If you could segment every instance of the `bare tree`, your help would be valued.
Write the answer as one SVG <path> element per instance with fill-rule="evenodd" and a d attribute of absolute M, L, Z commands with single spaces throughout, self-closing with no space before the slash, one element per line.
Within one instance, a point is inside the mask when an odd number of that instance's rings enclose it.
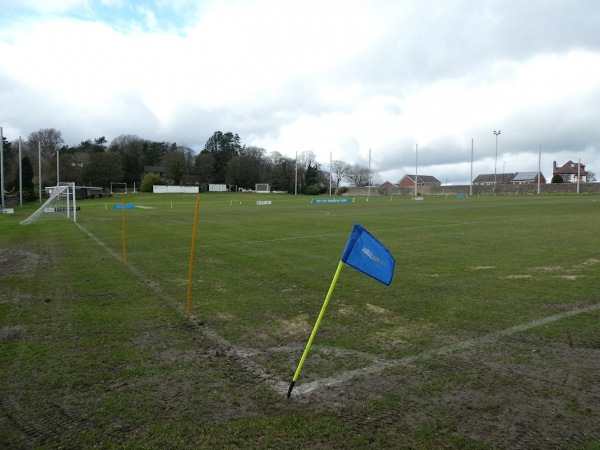
<path fill-rule="evenodd" d="M 346 176 L 346 180 L 355 187 L 363 187 L 367 186 L 370 180 L 371 171 L 366 167 L 356 164 L 351 166 Z"/>
<path fill-rule="evenodd" d="M 596 181 L 596 176 L 595 172 L 588 170 L 587 173 L 587 180 L 588 182 L 592 182 Z"/>
<path fill-rule="evenodd" d="M 64 145 L 64 141 L 62 137 L 62 133 L 60 131 L 53 128 L 46 128 L 30 133 L 28 137 L 27 146 L 28 148 L 37 150 L 40 142 L 41 146 L 41 151 L 43 158 L 48 158 L 54 156 L 59 149 Z"/>
<path fill-rule="evenodd" d="M 380 175 L 372 171 L 371 170 L 370 177 L 370 185 L 373 186 L 378 186 L 382 183 Z"/>
<path fill-rule="evenodd" d="M 266 161 L 266 151 L 264 148 L 255 146 L 247 146 L 243 145 L 240 151 L 240 155 L 245 155 L 250 156 L 256 159 L 261 165 L 265 165 Z"/>
<path fill-rule="evenodd" d="M 312 151 L 302 151 L 298 157 L 298 167 L 304 170 L 304 171 L 309 167 L 313 165 L 316 161 L 316 154 Z"/>
<path fill-rule="evenodd" d="M 61 131 L 51 128 L 46 128 L 30 133 L 25 144 L 25 152 L 29 155 L 31 160 L 34 164 L 34 169 L 38 174 L 39 166 L 38 149 L 41 149 L 42 180 L 42 184 L 52 184 L 56 182 L 56 155 L 58 151 L 64 148 L 64 142 Z M 64 164 L 60 162 L 61 167 Z"/>
<path fill-rule="evenodd" d="M 347 175 L 351 169 L 351 165 L 343 161 L 332 161 L 331 170 L 331 174 L 332 180 L 335 188 L 339 187 L 341 182 L 347 178 Z"/>

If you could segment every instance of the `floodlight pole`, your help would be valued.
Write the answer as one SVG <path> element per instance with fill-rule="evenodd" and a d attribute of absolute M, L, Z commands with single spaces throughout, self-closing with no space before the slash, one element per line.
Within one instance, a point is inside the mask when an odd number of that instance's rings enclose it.
<path fill-rule="evenodd" d="M 541 145 L 540 143 L 539 149 L 538 168 L 538 175 L 537 192 L 538 196 L 540 193 L 541 167 Z"/>
<path fill-rule="evenodd" d="M 416 157 L 415 176 L 414 184 L 415 188 L 415 191 L 414 194 L 416 198 L 418 194 L 417 189 L 418 171 L 418 142 L 416 145 Z"/>
<path fill-rule="evenodd" d="M 3 146 L 3 129 L 4 128 L 0 127 L 0 180 L 1 202 L 1 206 L 3 211 L 5 209 L 4 192 L 4 166 L 3 155 L 4 151 Z"/>
<path fill-rule="evenodd" d="M 38 141 L 38 175 L 39 195 L 39 202 L 42 203 L 42 171 L 41 166 L 42 168 L 41 161 L 41 141 Z"/>
<path fill-rule="evenodd" d="M 368 183 L 368 198 L 370 197 L 371 179 L 371 149 L 369 149 L 369 164 Z"/>
<path fill-rule="evenodd" d="M 297 152 L 296 150 L 295 165 L 295 186 L 294 195 L 297 195 L 297 185 L 298 169 Z"/>
<path fill-rule="evenodd" d="M 56 169 L 57 179 L 56 184 L 58 187 L 59 183 L 59 149 L 56 150 L 57 162 L 57 171 Z"/>
<path fill-rule="evenodd" d="M 494 180 L 494 193 L 496 193 L 497 189 L 497 164 L 498 144 L 498 135 L 501 134 L 501 130 L 496 131 L 496 130 L 492 131 L 496 138 L 496 148 L 495 161 Z"/>
<path fill-rule="evenodd" d="M 18 146 L 19 162 L 19 190 L 20 204 L 21 208 L 23 206 L 22 189 L 22 145 L 21 136 L 19 136 Z"/>
<path fill-rule="evenodd" d="M 472 137 L 471 154 L 471 166 L 470 185 L 470 194 L 468 195 L 472 196 L 473 194 L 473 152 L 473 139 Z"/>
<path fill-rule="evenodd" d="M 333 195 L 332 194 L 332 153 L 330 150 L 330 162 L 329 169 L 330 167 L 329 182 L 329 196 Z"/>
<path fill-rule="evenodd" d="M 580 191 L 580 166 L 581 168 L 580 158 L 578 161 L 578 165 L 577 182 L 577 192 L 579 195 Z"/>

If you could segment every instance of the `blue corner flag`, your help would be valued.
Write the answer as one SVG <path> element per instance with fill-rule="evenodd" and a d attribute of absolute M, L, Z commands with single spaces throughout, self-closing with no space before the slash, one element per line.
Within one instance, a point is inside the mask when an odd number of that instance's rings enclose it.
<path fill-rule="evenodd" d="M 379 241 L 363 228 L 359 224 L 355 223 L 330 287 L 314 327 L 290 385 L 288 389 L 287 396 L 289 398 L 297 380 L 301 369 L 303 365 L 322 319 L 344 263 L 358 270 L 384 284 L 389 286 L 393 276 L 395 265 L 395 261 L 386 247 L 382 245 Z"/>
<path fill-rule="evenodd" d="M 367 275 L 389 286 L 393 276 L 395 265 L 395 261 L 388 249 L 366 230 L 356 222 L 352 231 L 342 256 L 341 261 Z"/>

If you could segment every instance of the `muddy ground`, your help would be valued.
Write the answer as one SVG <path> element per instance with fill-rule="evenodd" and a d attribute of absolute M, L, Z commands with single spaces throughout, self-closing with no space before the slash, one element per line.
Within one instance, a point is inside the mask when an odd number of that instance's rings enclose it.
<path fill-rule="evenodd" d="M 576 333 L 566 342 L 560 342 L 528 332 L 515 333 L 486 343 L 353 378 L 287 399 L 282 384 L 292 373 L 257 374 L 251 358 L 216 340 L 202 322 L 194 320 L 164 328 L 145 323 L 132 326 L 127 345 L 152 350 L 142 361 L 147 370 L 130 377 L 124 367 L 111 367 L 110 361 L 94 361 L 93 352 L 77 347 L 78 337 L 60 322 L 59 309 L 50 307 L 68 299 L 37 289 L 17 289 L 6 281 L 11 277 L 33 280 L 36 273 L 57 267 L 48 255 L 14 247 L 0 250 L 0 306 L 5 317 L 1 318 L 0 341 L 3 362 L 0 391 L 0 446 L 7 448 L 155 447 L 188 448 L 386 448 L 500 448 L 523 449 L 556 448 L 600 448 L 600 337 L 579 340 Z M 23 322 L 24 310 L 46 307 L 38 325 Z M 61 363 L 42 353 L 48 349 L 70 350 L 75 356 Z M 119 293 L 109 293 L 110 301 L 119 301 Z M 576 306 L 583 307 L 595 305 L 589 301 Z M 37 365 L 35 351 L 43 362 Z M 297 351 L 289 359 L 296 360 Z"/>

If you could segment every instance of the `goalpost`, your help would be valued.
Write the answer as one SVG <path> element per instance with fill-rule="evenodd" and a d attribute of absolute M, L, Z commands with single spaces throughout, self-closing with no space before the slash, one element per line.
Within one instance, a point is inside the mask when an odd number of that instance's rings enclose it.
<path fill-rule="evenodd" d="M 127 184 L 123 182 L 111 182 L 110 184 L 111 194 L 127 194 Z"/>
<path fill-rule="evenodd" d="M 255 185 L 255 192 L 258 193 L 270 193 L 270 185 L 265 183 L 258 183 L 256 184 Z"/>
<path fill-rule="evenodd" d="M 76 208 L 75 182 L 59 182 L 59 184 L 52 188 L 52 193 L 46 202 L 36 211 L 27 218 L 20 222 L 20 224 L 29 224 L 39 220 L 54 219 L 65 219 L 76 221 Z"/>

